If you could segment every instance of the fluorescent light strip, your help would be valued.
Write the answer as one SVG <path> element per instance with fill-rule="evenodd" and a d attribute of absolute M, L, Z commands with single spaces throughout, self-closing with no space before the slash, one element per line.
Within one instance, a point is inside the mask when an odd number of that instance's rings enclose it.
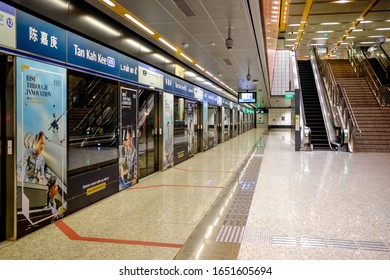
<path fill-rule="evenodd" d="M 158 40 L 165 44 L 167 46 L 171 49 L 176 52 L 177 51 L 179 50 L 164 39 L 165 38 L 159 37 Z"/>
<path fill-rule="evenodd" d="M 155 35 L 155 33 L 150 29 L 136 19 L 132 16 L 129 14 L 127 14 L 123 15 L 135 24 L 144 30 L 151 35 Z"/>
<path fill-rule="evenodd" d="M 116 6 L 112 1 L 108 0 L 103 0 L 106 4 L 112 7 L 115 7 Z"/>
<path fill-rule="evenodd" d="M 205 71 L 209 76 L 214 77 L 213 74 L 209 73 L 211 72 Z"/>
<path fill-rule="evenodd" d="M 194 64 L 203 71 L 205 71 L 205 68 L 202 67 L 198 64 Z"/>
<path fill-rule="evenodd" d="M 330 22 L 326 23 L 320 23 L 320 25 L 338 25 L 341 23 L 337 22 Z"/>
<path fill-rule="evenodd" d="M 374 30 L 383 31 L 390 30 L 390 28 L 378 28 Z"/>
<path fill-rule="evenodd" d="M 180 53 L 181 57 L 182 56 L 192 63 L 194 61 L 192 59 L 187 56 L 183 53 Z"/>

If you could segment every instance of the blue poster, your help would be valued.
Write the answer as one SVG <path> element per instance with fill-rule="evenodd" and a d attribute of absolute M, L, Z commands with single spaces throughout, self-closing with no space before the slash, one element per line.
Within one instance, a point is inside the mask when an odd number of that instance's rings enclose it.
<path fill-rule="evenodd" d="M 17 204 L 18 212 L 18 238 L 43 225 L 61 218 L 67 209 L 66 196 L 67 192 L 66 181 L 67 168 L 66 163 L 66 103 L 66 69 L 22 58 L 17 58 L 17 109 L 17 147 L 16 151 L 17 163 L 16 170 L 17 176 L 18 200 Z"/>

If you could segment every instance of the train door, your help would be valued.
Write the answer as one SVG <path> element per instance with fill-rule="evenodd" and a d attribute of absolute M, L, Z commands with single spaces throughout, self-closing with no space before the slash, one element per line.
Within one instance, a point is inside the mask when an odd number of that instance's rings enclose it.
<path fill-rule="evenodd" d="M 0 212 L 0 242 L 5 240 L 6 215 L 5 212 L 6 211 L 5 204 L 6 201 L 5 196 L 6 195 L 5 188 L 6 184 L 5 179 L 5 141 L 6 143 L 5 136 L 3 131 L 5 126 L 4 121 L 5 121 L 4 112 L 4 96 L 6 75 L 5 74 L 5 69 L 6 61 L 4 61 L 5 56 L 0 54 L 0 158 Z"/>
<path fill-rule="evenodd" d="M 6 54 L 0 53 L 0 242 L 6 240 L 15 239 L 16 235 L 15 227 L 15 211 L 14 170 L 14 129 L 13 125 L 14 119 L 13 117 L 14 113 L 14 68 L 13 63 L 14 57 Z"/>
<path fill-rule="evenodd" d="M 137 132 L 138 140 L 138 166 L 139 178 L 145 177 L 157 171 L 159 167 L 159 152 L 158 148 L 159 144 L 158 134 L 159 134 L 158 128 L 159 110 L 159 96 L 158 92 L 148 89 L 140 88 L 138 92 L 138 134 Z"/>
<path fill-rule="evenodd" d="M 216 143 L 219 143 L 217 144 L 224 142 L 223 139 L 223 127 L 222 122 L 223 124 L 224 108 L 222 106 L 218 106 L 217 113 L 217 120 L 216 118 L 217 126 L 218 135 L 217 133 L 217 139 Z"/>

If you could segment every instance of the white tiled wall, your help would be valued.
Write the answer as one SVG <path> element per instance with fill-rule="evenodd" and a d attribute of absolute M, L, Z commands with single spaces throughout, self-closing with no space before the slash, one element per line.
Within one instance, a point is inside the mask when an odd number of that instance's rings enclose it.
<path fill-rule="evenodd" d="M 269 109 L 268 114 L 268 125 L 273 126 L 288 126 L 292 125 L 291 114 L 291 108 L 278 108 L 276 109 Z"/>
<path fill-rule="evenodd" d="M 290 79 L 290 54 L 289 50 L 277 50 L 276 53 L 274 72 L 272 86 L 271 95 L 284 95 L 285 91 L 289 91 L 290 89 L 289 83 Z"/>

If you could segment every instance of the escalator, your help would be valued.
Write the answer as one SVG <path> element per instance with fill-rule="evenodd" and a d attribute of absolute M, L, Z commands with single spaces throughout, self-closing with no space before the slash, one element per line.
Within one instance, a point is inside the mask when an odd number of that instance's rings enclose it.
<path fill-rule="evenodd" d="M 118 84 L 107 79 L 77 72 L 69 74 L 70 86 L 68 101 L 69 106 L 68 121 L 69 145 L 73 147 L 100 146 L 114 146 L 117 140 L 118 115 L 117 102 Z"/>
<path fill-rule="evenodd" d="M 310 60 L 304 61 L 298 61 L 299 74 L 300 78 L 301 88 L 306 120 L 306 124 L 311 130 L 311 142 L 314 150 L 330 150 L 329 143 L 320 103 L 315 82 L 312 66 Z"/>
<path fill-rule="evenodd" d="M 388 84 L 387 83 L 386 77 L 386 73 L 385 69 L 378 59 L 374 58 L 368 58 L 368 61 L 375 73 L 382 85 Z"/>

